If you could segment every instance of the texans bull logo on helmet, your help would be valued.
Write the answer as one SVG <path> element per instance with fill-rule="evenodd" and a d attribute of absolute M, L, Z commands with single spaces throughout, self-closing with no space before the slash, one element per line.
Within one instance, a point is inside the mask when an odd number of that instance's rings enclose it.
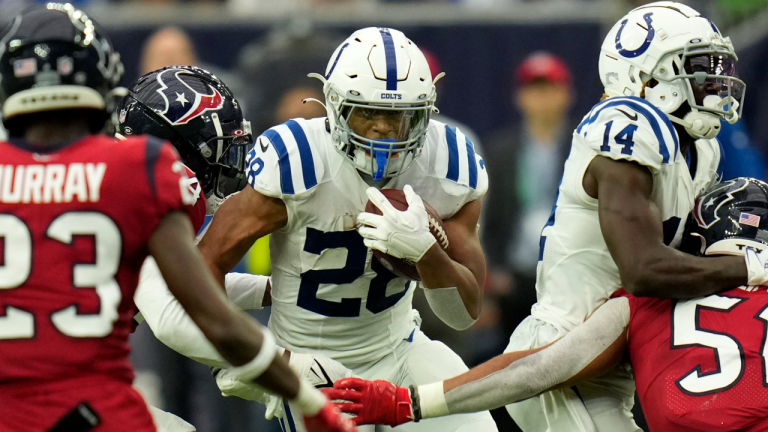
<path fill-rule="evenodd" d="M 214 111 L 223 107 L 224 99 L 217 89 L 209 85 L 204 89 L 198 89 L 194 88 L 183 80 L 183 75 L 192 75 L 189 71 L 182 69 L 168 69 L 158 74 L 156 79 L 160 86 L 156 91 L 160 94 L 165 102 L 165 110 L 156 112 L 173 125 L 184 124 L 208 111 Z"/>
<path fill-rule="evenodd" d="M 693 212 L 693 216 L 700 227 L 705 228 L 710 228 L 721 219 L 720 208 L 724 205 L 734 200 L 733 194 L 743 191 L 749 184 L 748 178 L 738 178 L 723 182 L 720 186 L 698 199 Z"/>
<path fill-rule="evenodd" d="M 680 250 L 698 255 L 742 255 L 745 247 L 751 247 L 762 253 L 768 245 L 768 184 L 760 180 L 752 178 L 740 177 L 720 183 L 698 199 L 686 228 L 687 233 L 684 237 L 684 243 Z"/>

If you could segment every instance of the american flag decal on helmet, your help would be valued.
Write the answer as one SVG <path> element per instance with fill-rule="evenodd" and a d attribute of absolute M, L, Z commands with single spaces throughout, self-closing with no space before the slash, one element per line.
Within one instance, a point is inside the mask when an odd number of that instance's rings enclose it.
<path fill-rule="evenodd" d="M 760 217 L 758 216 L 747 213 L 741 212 L 740 215 L 739 222 L 740 224 L 747 225 L 755 227 L 759 227 L 760 219 Z"/>

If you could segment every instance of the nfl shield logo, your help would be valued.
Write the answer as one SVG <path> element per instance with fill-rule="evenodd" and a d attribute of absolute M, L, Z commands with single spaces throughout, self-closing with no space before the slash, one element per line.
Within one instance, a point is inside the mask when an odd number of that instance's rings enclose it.
<path fill-rule="evenodd" d="M 119 121 L 120 123 L 124 123 L 126 118 L 126 114 L 127 114 L 126 110 L 121 110 L 119 116 Z"/>
<path fill-rule="evenodd" d="M 60 76 L 67 76 L 71 74 L 73 70 L 73 58 L 66 56 L 62 56 L 57 59 L 57 70 Z"/>

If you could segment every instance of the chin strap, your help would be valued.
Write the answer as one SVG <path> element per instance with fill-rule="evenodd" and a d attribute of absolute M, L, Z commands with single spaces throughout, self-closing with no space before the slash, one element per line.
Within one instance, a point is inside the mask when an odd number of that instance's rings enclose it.
<path fill-rule="evenodd" d="M 210 193 L 210 195 L 206 196 L 206 215 L 214 215 L 225 199 L 220 198 L 214 193 Z"/>
<path fill-rule="evenodd" d="M 721 127 L 720 120 L 720 116 L 711 113 L 698 111 L 694 112 L 692 111 L 685 115 L 683 119 L 670 115 L 669 117 L 672 122 L 682 125 L 691 137 L 698 139 L 713 139 L 719 134 Z"/>
<path fill-rule="evenodd" d="M 721 121 L 723 118 L 719 115 L 704 111 L 692 110 L 681 119 L 674 116 L 669 116 L 670 120 L 678 124 L 682 125 L 691 136 L 696 139 L 713 139 L 718 135 L 721 129 Z M 731 97 L 721 98 L 715 95 L 709 95 L 704 98 L 703 103 L 704 107 L 712 109 L 717 109 L 722 110 L 728 103 L 732 114 L 729 118 L 725 119 L 728 123 L 733 124 L 739 120 L 738 109 L 740 103 Z"/>

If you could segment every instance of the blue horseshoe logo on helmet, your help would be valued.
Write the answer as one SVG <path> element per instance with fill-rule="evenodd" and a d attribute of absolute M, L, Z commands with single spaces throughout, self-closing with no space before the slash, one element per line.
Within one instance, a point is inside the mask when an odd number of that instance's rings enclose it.
<path fill-rule="evenodd" d="M 653 12 L 644 15 L 644 19 L 648 27 L 646 39 L 642 45 L 634 51 L 626 50 L 621 46 L 620 38 L 623 30 L 628 21 L 626 19 L 623 21 L 615 39 L 616 47 L 620 55 L 630 58 L 634 58 L 639 56 L 646 52 L 650 45 L 655 35 L 655 30 L 652 25 L 652 18 Z"/>

